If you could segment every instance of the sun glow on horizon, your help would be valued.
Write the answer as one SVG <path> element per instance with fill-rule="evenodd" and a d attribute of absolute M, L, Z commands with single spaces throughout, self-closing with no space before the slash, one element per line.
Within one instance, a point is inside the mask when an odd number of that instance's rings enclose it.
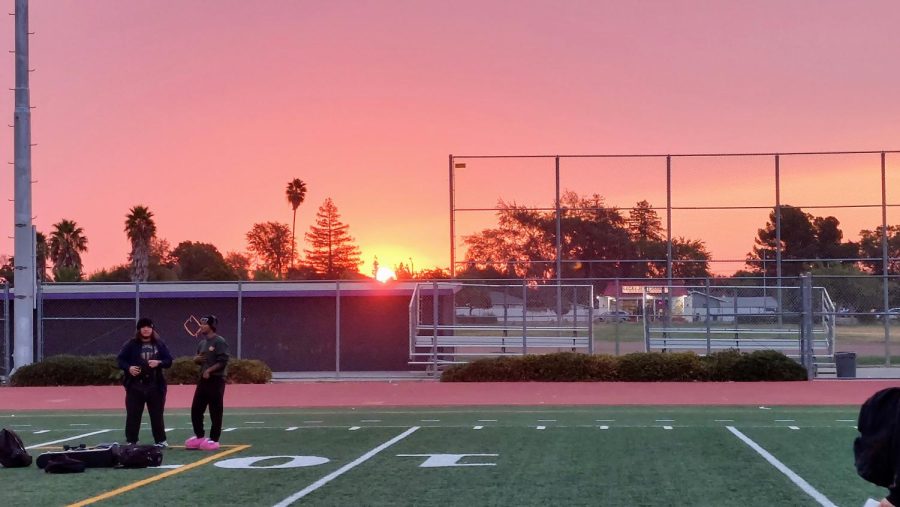
<path fill-rule="evenodd" d="M 384 266 L 380 266 L 377 270 L 375 277 L 377 281 L 384 283 L 392 279 L 396 280 L 396 275 L 393 269 Z"/>

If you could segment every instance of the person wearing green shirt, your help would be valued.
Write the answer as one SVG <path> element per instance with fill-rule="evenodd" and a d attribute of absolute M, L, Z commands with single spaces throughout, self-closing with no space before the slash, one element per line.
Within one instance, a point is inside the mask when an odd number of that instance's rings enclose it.
<path fill-rule="evenodd" d="M 197 336 L 201 338 L 198 344 L 194 362 L 200 366 L 200 374 L 191 406 L 191 418 L 194 435 L 185 442 L 185 448 L 211 451 L 219 449 L 219 440 L 221 435 L 224 406 L 224 395 L 226 383 L 226 368 L 229 358 L 227 341 L 216 332 L 218 320 L 213 314 L 200 319 L 200 330 Z M 204 418 L 208 407 L 212 426 L 207 439 L 204 427 Z"/>

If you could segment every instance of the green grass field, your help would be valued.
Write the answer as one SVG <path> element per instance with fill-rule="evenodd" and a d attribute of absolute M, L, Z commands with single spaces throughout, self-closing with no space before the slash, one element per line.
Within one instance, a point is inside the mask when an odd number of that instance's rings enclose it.
<path fill-rule="evenodd" d="M 814 408 L 752 407 L 700 408 L 644 407 L 511 408 L 356 410 L 227 410 L 221 450 L 214 454 L 174 447 L 166 450 L 163 468 L 134 470 L 90 469 L 84 474 L 50 475 L 35 468 L 0 470 L 4 506 L 92 504 L 98 495 L 110 494 L 97 505 L 314 505 L 318 506 L 491 505 L 646 505 L 789 506 L 820 505 L 861 506 L 868 497 L 879 497 L 885 492 L 857 477 L 853 467 L 852 444 L 858 407 Z M 33 454 L 68 443 L 94 444 L 122 439 L 123 412 L 64 413 L 0 413 L 0 424 L 18 431 Z M 182 410 L 167 414 L 170 444 L 180 445 L 189 435 L 188 415 Z M 753 442 L 806 483 L 806 491 L 737 434 Z M 815 500 L 816 493 L 830 504 Z M 149 439 L 149 427 L 141 435 Z"/>

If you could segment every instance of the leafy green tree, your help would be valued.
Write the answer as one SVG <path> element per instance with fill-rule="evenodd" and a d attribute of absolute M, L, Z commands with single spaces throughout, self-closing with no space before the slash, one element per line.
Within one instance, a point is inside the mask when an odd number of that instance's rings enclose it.
<path fill-rule="evenodd" d="M 83 267 L 81 255 L 88 250 L 88 241 L 82 229 L 75 221 L 64 219 L 54 225 L 50 236 L 49 247 L 49 255 L 54 266 L 52 271 L 56 281 L 77 281 L 83 279 L 82 271 Z"/>
<path fill-rule="evenodd" d="M 2 255 L 0 258 L 0 278 L 5 285 L 13 286 L 14 280 L 14 260 L 13 256 Z"/>
<path fill-rule="evenodd" d="M 437 267 L 432 268 L 420 270 L 415 273 L 415 278 L 421 280 L 432 280 L 449 279 L 450 277 L 448 271 Z"/>
<path fill-rule="evenodd" d="M 172 257 L 175 261 L 176 266 L 175 270 L 180 280 L 209 281 L 220 281 L 235 280 L 237 276 L 227 263 L 222 255 L 214 245 L 199 242 L 183 241 L 172 252 Z"/>
<path fill-rule="evenodd" d="M 248 250 L 256 257 L 257 269 L 270 272 L 278 279 L 282 278 L 286 269 L 290 265 L 293 251 L 293 244 L 290 230 L 287 225 L 276 222 L 256 223 L 246 235 L 248 243 Z"/>
<path fill-rule="evenodd" d="M 869 260 L 861 260 L 861 263 L 869 273 L 881 274 L 883 269 L 882 256 L 882 238 L 883 226 L 878 226 L 874 231 L 870 230 L 860 230 L 859 254 L 861 258 Z M 892 275 L 900 274 L 900 226 L 890 224 L 887 228 L 888 250 L 888 272 Z"/>
<path fill-rule="evenodd" d="M 563 278 L 594 278 L 624 276 L 659 276 L 665 273 L 666 262 L 657 260 L 666 258 L 666 248 L 658 216 L 647 201 L 640 202 L 626 220 L 617 208 L 607 206 L 598 194 L 583 197 L 569 190 L 562 195 L 560 222 Z M 464 260 L 475 263 L 479 269 L 505 270 L 508 278 L 513 276 L 541 279 L 555 278 L 556 265 L 556 211 L 542 212 L 501 201 L 498 206 L 498 227 L 483 230 L 463 238 L 468 248 Z M 673 244 L 673 259 L 697 259 L 690 268 L 691 272 L 708 273 L 708 255 L 702 241 L 682 239 Z M 623 262 L 635 259 L 658 259 L 654 262 Z"/>
<path fill-rule="evenodd" d="M 47 278 L 47 262 L 49 254 L 49 245 L 45 234 L 36 231 L 35 239 L 36 243 L 35 247 L 36 255 L 36 276 L 38 281 L 43 283 Z"/>
<path fill-rule="evenodd" d="M 235 274 L 238 280 L 249 280 L 250 278 L 251 259 L 246 255 L 238 252 L 229 252 L 225 257 L 225 262 Z"/>
<path fill-rule="evenodd" d="M 114 282 L 132 282 L 132 271 L 131 266 L 124 264 L 107 269 L 102 269 L 89 275 L 86 281 L 93 282 L 101 282 L 105 283 Z"/>
<path fill-rule="evenodd" d="M 354 244 L 354 239 L 349 233 L 349 225 L 342 223 L 336 206 L 331 199 L 327 198 L 317 211 L 315 223 L 304 236 L 310 245 L 310 249 L 304 251 L 306 258 L 306 263 L 322 276 L 329 279 L 338 278 L 349 278 L 359 272 L 361 250 Z"/>
<path fill-rule="evenodd" d="M 296 242 L 295 238 L 296 220 L 296 215 L 298 207 L 304 202 L 307 191 L 306 184 L 301 180 L 296 178 L 288 183 L 286 190 L 286 197 L 292 208 L 293 216 L 291 234 L 291 266 L 293 266 L 295 255 L 294 249 Z"/>
<path fill-rule="evenodd" d="M 835 264 L 827 266 L 813 266 L 810 271 L 813 277 L 813 284 L 825 288 L 838 309 L 843 308 L 856 312 L 863 312 L 882 307 L 882 293 L 881 278 L 871 275 L 852 265 Z M 898 287 L 896 282 L 891 281 L 890 293 L 896 293 Z"/>
<path fill-rule="evenodd" d="M 853 259 L 847 262 L 855 262 L 855 253 L 858 247 L 853 243 L 842 242 L 843 234 L 839 227 L 839 221 L 834 217 L 815 217 L 800 208 L 788 205 L 781 205 L 781 242 L 782 272 L 783 276 L 796 276 L 812 267 L 815 259 Z M 777 270 L 775 261 L 777 251 L 776 208 L 769 213 L 769 219 L 764 228 L 758 230 L 753 249 L 748 256 L 748 267 L 755 272 L 762 273 L 765 259 L 766 276 L 774 276 Z"/>

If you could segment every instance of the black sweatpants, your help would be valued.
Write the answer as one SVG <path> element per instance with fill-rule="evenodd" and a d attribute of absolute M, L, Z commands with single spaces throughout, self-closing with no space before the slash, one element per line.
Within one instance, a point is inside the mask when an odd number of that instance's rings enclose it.
<path fill-rule="evenodd" d="M 133 443 L 138 441 L 140 427 L 145 404 L 150 417 L 151 429 L 154 441 L 158 443 L 166 441 L 166 436 L 163 416 L 165 404 L 165 396 L 156 385 L 146 386 L 137 383 L 126 388 L 126 424 L 125 429 L 126 441 Z"/>
<path fill-rule="evenodd" d="M 194 434 L 201 438 L 205 436 L 204 423 L 204 414 L 208 406 L 211 420 L 210 440 L 218 442 L 221 434 L 224 404 L 224 395 L 226 383 L 224 377 L 211 375 L 208 379 L 201 378 L 196 387 L 191 408 L 191 418 Z"/>

